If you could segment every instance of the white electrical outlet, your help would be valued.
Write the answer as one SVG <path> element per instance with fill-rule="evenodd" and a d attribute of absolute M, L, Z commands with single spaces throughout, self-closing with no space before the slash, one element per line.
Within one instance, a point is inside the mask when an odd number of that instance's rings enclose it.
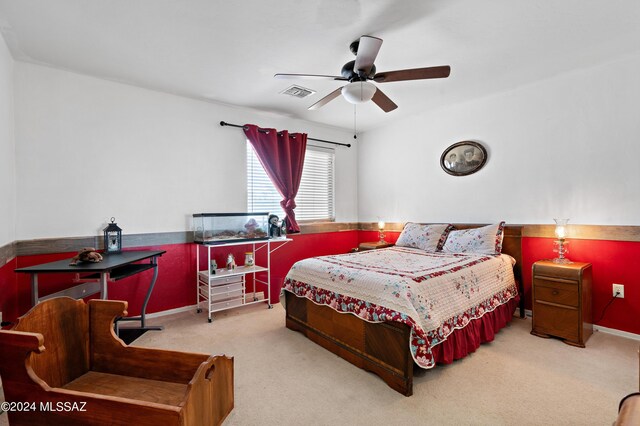
<path fill-rule="evenodd" d="M 624 298 L 624 285 L 622 284 L 615 284 L 614 282 L 613 287 L 613 297 Z M 620 293 L 616 296 L 616 292 L 617 294 L 618 292 Z"/>

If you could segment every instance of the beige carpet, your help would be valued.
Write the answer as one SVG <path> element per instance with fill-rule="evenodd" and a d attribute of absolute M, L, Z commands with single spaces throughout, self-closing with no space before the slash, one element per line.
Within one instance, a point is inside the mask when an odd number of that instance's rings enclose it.
<path fill-rule="evenodd" d="M 401 425 L 610 425 L 615 419 L 620 398 L 638 388 L 638 342 L 602 333 L 595 333 L 587 343 L 586 349 L 572 347 L 554 339 L 543 339 L 530 335 L 531 321 L 516 319 L 498 334 L 494 342 L 483 345 L 473 354 L 450 365 L 426 371 L 418 369 L 412 397 L 405 397 L 392 390 L 376 376 L 355 367 L 313 343 L 301 335 L 284 327 L 284 310 L 280 304 L 269 310 L 260 304 L 216 314 L 213 323 L 208 324 L 205 313 L 188 312 L 155 319 L 150 322 L 165 325 L 165 331 L 145 333 L 134 345 L 210 353 L 224 353 L 235 357 L 235 407 L 224 425 Z M 0 424 L 6 424 L 6 414 L 0 416 Z"/>
<path fill-rule="evenodd" d="M 554 339 L 543 339 L 530 335 L 531 321 L 516 319 L 498 334 L 494 342 L 483 345 L 473 354 L 448 366 L 418 371 L 412 397 L 405 397 L 392 390 L 378 377 L 353 366 L 284 326 L 284 310 L 280 304 L 270 311 L 260 304 L 215 315 L 213 323 L 207 323 L 205 314 L 185 313 L 156 320 L 167 327 L 164 332 L 148 332 L 137 341 L 139 345 L 227 354 L 235 357 L 235 390 L 236 406 L 225 424 L 242 425 L 360 424 L 365 425 L 425 424 L 442 425 L 512 425 L 519 424 L 542 425 L 610 425 L 616 416 L 618 402 L 625 395 L 638 389 L 638 342 L 596 332 L 587 343 L 586 349 L 572 347 Z"/>

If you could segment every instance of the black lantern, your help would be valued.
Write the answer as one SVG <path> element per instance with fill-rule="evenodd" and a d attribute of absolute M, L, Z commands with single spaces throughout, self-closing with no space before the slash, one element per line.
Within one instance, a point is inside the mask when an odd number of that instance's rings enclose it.
<path fill-rule="evenodd" d="M 115 222 L 115 218 L 111 216 L 111 221 L 105 229 L 104 227 L 104 249 L 105 253 L 120 253 L 122 249 L 122 229 L 118 227 Z"/>

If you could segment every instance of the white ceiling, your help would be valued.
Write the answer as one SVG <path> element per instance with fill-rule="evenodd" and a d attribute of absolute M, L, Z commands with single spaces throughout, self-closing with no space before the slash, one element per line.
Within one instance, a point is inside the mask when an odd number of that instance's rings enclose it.
<path fill-rule="evenodd" d="M 339 75 L 342 65 L 354 58 L 347 47 L 363 33 L 385 39 L 375 65 L 381 71 L 451 64 L 451 77 L 444 79 L 377 84 L 400 108 L 386 114 L 371 102 L 357 107 L 358 132 L 435 107 L 485 96 L 640 50 L 640 2 L 636 0 L 325 0 L 308 1 L 278 0 L 213 1 L 209 0 L 0 0 L 0 29 L 15 59 L 36 63 L 185 96 L 268 111 L 348 129 L 353 129 L 353 106 L 340 97 L 315 112 L 306 108 L 342 84 L 337 81 L 311 80 L 277 80 L 272 77 L 277 72 Z M 303 100 L 278 94 L 294 82 L 318 92 Z"/>

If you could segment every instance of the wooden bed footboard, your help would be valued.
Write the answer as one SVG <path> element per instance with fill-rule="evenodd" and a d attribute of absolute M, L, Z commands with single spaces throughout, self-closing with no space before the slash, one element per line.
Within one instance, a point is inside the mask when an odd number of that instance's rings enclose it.
<path fill-rule="evenodd" d="M 410 327 L 401 323 L 370 323 L 362 320 L 352 314 L 340 313 L 326 306 L 320 306 L 305 298 L 301 298 L 285 290 L 286 306 L 286 328 L 301 332 L 309 339 L 360 368 L 374 373 L 381 377 L 390 387 L 406 396 L 411 396 L 413 392 L 413 374 L 414 362 L 409 348 L 410 334 Z"/>
<path fill-rule="evenodd" d="M 286 313 L 286 327 L 302 333 L 311 340 L 360 368 L 374 373 L 381 377 L 390 387 L 406 396 L 411 396 L 413 392 L 413 381 L 414 363 L 409 347 L 411 328 L 405 324 L 389 322 L 381 323 L 369 323 L 351 314 L 338 312 L 326 306 L 320 306 L 305 298 L 300 298 L 289 291 L 285 291 Z M 504 235 L 502 252 L 511 255 L 516 261 L 514 268 L 514 275 L 520 295 L 520 317 L 524 319 L 524 293 L 522 277 L 522 250 L 521 245 L 522 225 L 507 225 L 504 230 Z M 466 229 L 484 226 L 480 224 L 453 224 L 458 229 Z"/>

